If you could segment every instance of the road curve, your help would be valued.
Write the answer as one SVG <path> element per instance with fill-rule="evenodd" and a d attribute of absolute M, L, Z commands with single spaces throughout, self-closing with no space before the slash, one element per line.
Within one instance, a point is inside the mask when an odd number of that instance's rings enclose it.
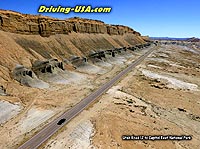
<path fill-rule="evenodd" d="M 112 79 L 103 85 L 98 89 L 83 99 L 77 104 L 69 110 L 48 124 L 40 131 L 31 138 L 26 142 L 19 147 L 18 149 L 35 149 L 37 148 L 48 139 L 56 132 L 67 123 L 85 109 L 88 105 L 94 101 L 103 94 L 118 81 L 125 75 L 129 72 L 144 60 L 156 47 L 152 47 L 150 50 L 140 57 L 126 68 L 118 74 Z M 57 123 L 60 119 L 64 119 L 63 118 L 67 120 L 61 125 L 57 125 Z"/>

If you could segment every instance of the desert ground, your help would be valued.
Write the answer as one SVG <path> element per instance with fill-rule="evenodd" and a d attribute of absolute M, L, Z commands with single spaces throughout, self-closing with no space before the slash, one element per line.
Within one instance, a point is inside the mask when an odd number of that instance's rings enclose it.
<path fill-rule="evenodd" d="M 6 85 L 8 96 L 0 95 L 0 108 L 4 111 L 1 115 L 1 121 L 0 133 L 2 134 L 0 138 L 0 148 L 15 148 L 41 129 L 49 122 L 53 120 L 53 119 L 69 109 L 78 102 L 111 78 L 126 67 L 133 61 L 145 53 L 149 48 L 141 50 L 135 51 L 124 51 L 118 54 L 114 57 L 107 55 L 105 59 L 93 63 L 89 61 L 90 62 L 85 63 L 80 66 L 75 70 L 67 70 L 61 75 L 42 76 L 42 79 L 49 83 L 48 85 L 41 83 L 37 87 L 39 88 L 32 88 L 23 86 L 19 86 L 18 82 L 7 83 Z M 92 125 L 89 120 L 85 125 Z"/>
<path fill-rule="evenodd" d="M 184 148 L 188 149 L 193 148 L 200 149 L 200 134 L 199 130 L 200 114 L 200 86 L 200 50 L 198 46 L 162 45 L 149 56 L 138 67 L 133 70 L 118 83 L 107 91 L 98 101 L 94 103 L 71 121 L 54 135 L 44 144 L 40 148 L 50 149 L 61 148 L 160 148 Z M 155 46 L 134 51 L 123 51 L 114 57 L 108 55 L 100 61 L 91 62 L 87 62 L 79 66 L 75 69 L 70 68 L 58 75 L 45 76 L 41 76 L 46 83 L 41 83 L 38 88 L 33 88 L 21 86 L 15 81 L 11 83 L 3 84 L 7 88 L 6 93 L 1 88 L 0 93 L 0 107 L 3 111 L 0 115 L 0 134 L 0 148 L 4 149 L 11 148 L 16 148 L 25 141 L 44 127 L 48 123 L 76 104 L 82 99 L 102 85 L 146 52 Z M 188 135 L 192 136 L 192 140 L 182 141 L 163 141 L 141 140 L 136 141 L 130 140 L 122 140 L 122 135 Z M 4 76 L 3 80 L 9 80 L 9 74 L 5 67 L 2 66 L 1 76 Z"/>
<path fill-rule="evenodd" d="M 155 51 L 138 66 L 118 83 L 110 89 L 96 102 L 80 114 L 58 132 L 46 143 L 41 147 L 46 149 L 65 148 L 124 148 L 128 149 L 137 148 L 160 148 L 193 149 L 200 149 L 200 93 L 200 49 L 175 45 L 161 45 L 159 49 Z M 122 135 L 146 135 L 150 136 L 157 135 L 184 135 L 191 136 L 193 140 L 184 140 L 180 141 L 172 140 L 163 141 L 141 140 L 133 141 L 135 140 L 122 140 Z M 106 80 L 104 76 L 97 79 L 102 83 Z M 136 54 L 141 54 L 142 50 Z"/>

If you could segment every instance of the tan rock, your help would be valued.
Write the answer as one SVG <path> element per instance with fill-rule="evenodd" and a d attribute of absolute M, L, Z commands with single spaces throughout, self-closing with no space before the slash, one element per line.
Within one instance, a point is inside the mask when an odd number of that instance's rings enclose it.
<path fill-rule="evenodd" d="M 51 35 L 58 34 L 67 34 L 72 32 L 81 33 L 97 33 L 113 35 L 123 35 L 127 33 L 134 34 L 140 37 L 140 33 L 137 32 L 130 28 L 126 26 L 118 25 L 109 25 L 104 23 L 104 22 L 97 20 L 84 19 L 76 17 L 65 20 L 61 20 L 53 18 L 43 16 L 39 15 L 35 15 L 21 14 L 16 12 L 3 10 L 0 10 L 0 30 L 16 33 L 27 34 L 40 34 L 41 36 L 48 37 Z"/>

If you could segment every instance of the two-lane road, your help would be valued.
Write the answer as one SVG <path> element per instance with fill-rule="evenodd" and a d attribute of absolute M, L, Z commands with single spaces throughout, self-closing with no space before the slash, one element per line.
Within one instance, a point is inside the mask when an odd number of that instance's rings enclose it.
<path fill-rule="evenodd" d="M 21 149 L 35 149 L 37 148 L 54 134 L 62 127 L 86 108 L 88 105 L 94 101 L 103 94 L 118 81 L 125 75 L 129 72 L 144 60 L 151 52 L 157 48 L 158 47 L 152 47 L 150 50 L 143 55 L 141 56 L 129 66 L 118 74 L 112 79 L 106 83 L 98 89 L 85 98 L 83 99 L 77 104 L 69 110 L 44 127 L 44 128 L 26 142 L 18 148 Z M 56 124 L 62 119 L 66 119 L 66 121 L 61 125 Z"/>

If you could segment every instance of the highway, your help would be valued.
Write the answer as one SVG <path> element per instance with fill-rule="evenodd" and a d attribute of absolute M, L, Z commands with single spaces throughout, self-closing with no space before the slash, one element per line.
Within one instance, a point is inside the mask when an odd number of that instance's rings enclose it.
<path fill-rule="evenodd" d="M 69 110 L 65 112 L 60 116 L 48 124 L 40 131 L 31 138 L 28 140 L 17 149 L 35 149 L 37 148 L 46 141 L 62 127 L 66 124 L 81 112 L 93 102 L 96 100 L 110 88 L 116 83 L 124 76 L 129 72 L 143 61 L 152 51 L 158 48 L 154 46 L 150 48 L 150 50 L 143 55 L 141 56 L 126 68 L 114 77 L 109 81 L 103 85 L 95 91 L 83 99 L 77 104 Z M 56 124 L 62 119 L 66 119 L 66 121 L 61 125 Z"/>

